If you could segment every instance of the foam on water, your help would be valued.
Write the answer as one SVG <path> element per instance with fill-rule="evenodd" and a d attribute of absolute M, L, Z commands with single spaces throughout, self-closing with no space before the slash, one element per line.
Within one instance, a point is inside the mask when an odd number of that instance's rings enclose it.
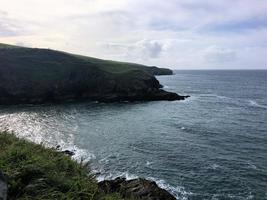
<path fill-rule="evenodd" d="M 248 163 L 248 168 L 254 169 L 254 170 L 258 169 L 256 165 L 253 164 L 248 162 L 247 165 Z"/>
<path fill-rule="evenodd" d="M 249 100 L 249 105 L 253 106 L 254 107 L 262 108 L 267 109 L 267 106 L 266 106 L 259 104 L 254 100 Z"/>
<path fill-rule="evenodd" d="M 161 179 L 157 179 L 153 177 L 148 177 L 148 179 L 156 182 L 159 187 L 164 189 L 168 191 L 175 196 L 177 200 L 188 200 L 188 198 L 192 195 L 194 194 L 191 192 L 186 191 L 184 187 L 182 186 L 172 186 L 167 183 L 166 182 L 166 181 Z"/>
<path fill-rule="evenodd" d="M 146 177 L 148 180 L 155 181 L 159 187 L 166 190 L 172 194 L 174 195 L 177 200 L 186 200 L 190 197 L 189 196 L 193 194 L 193 193 L 186 191 L 184 187 L 180 186 L 172 186 L 168 184 L 165 180 L 158 179 L 153 177 Z M 115 173 L 100 174 L 96 177 L 98 182 L 105 180 L 112 180 L 118 177 L 122 177 L 127 179 L 125 180 L 131 180 L 139 178 L 139 177 L 133 174 L 131 174 L 128 172 L 113 172 Z M 96 174 L 98 174 L 97 170 L 96 172 L 95 170 Z"/>
<path fill-rule="evenodd" d="M 209 168 L 215 170 L 219 168 L 221 168 L 221 166 L 215 163 L 216 164 L 212 164 Z"/>
<path fill-rule="evenodd" d="M 153 162 L 147 161 L 146 162 L 146 166 L 150 166 Z"/>
<path fill-rule="evenodd" d="M 99 174 L 96 178 L 98 182 L 105 180 L 112 180 L 116 178 L 121 177 L 126 178 L 126 180 L 131 180 L 139 178 L 139 177 L 133 174 L 131 174 L 128 172 L 114 172 L 112 173 L 105 173 Z"/>
<path fill-rule="evenodd" d="M 67 150 L 73 151 L 76 154 L 72 158 L 79 161 L 82 160 L 86 162 L 91 161 L 89 160 L 95 159 L 95 155 L 90 153 L 86 149 L 82 149 L 78 147 L 78 146 L 74 144 L 75 137 L 73 134 L 69 134 L 67 138 L 60 131 L 54 130 L 53 135 L 48 136 L 44 133 L 43 128 L 45 130 L 46 124 L 41 121 L 35 120 L 35 113 L 30 114 L 25 112 L 22 112 L 14 114 L 4 114 L 0 115 L 0 131 L 6 131 L 13 132 L 17 137 L 24 138 L 33 142 L 40 144 L 41 143 L 50 148 L 54 148 L 59 144 L 62 151 Z M 62 117 L 66 120 L 74 117 L 71 115 L 67 116 L 63 115 Z M 72 126 L 72 131 L 74 131 L 78 128 L 77 125 Z M 27 118 L 29 121 L 26 123 Z"/>

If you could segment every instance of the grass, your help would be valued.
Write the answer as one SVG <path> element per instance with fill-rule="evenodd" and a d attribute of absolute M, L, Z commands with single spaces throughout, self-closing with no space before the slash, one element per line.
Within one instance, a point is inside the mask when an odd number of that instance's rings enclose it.
<path fill-rule="evenodd" d="M 41 70 L 44 74 L 47 69 L 54 70 L 53 73 L 61 73 L 65 71 L 82 68 L 84 67 L 102 71 L 111 74 L 122 74 L 127 73 L 134 70 L 140 70 L 144 72 L 148 73 L 152 75 L 157 75 L 161 73 L 170 73 L 172 72 L 168 69 L 154 67 L 150 67 L 143 65 L 133 63 L 121 62 L 105 60 L 84 56 L 72 54 L 64 52 L 47 49 L 30 48 L 22 47 L 0 43 L 0 56 L 3 61 L 6 60 L 6 65 L 10 66 L 14 66 L 18 69 L 27 70 Z M 1 57 L 2 53 L 2 58 Z"/>
<path fill-rule="evenodd" d="M 8 178 L 9 191 L 8 192 L 9 199 L 29 200 L 33 199 L 46 200 L 52 199 L 65 200 L 84 200 L 88 199 L 93 200 L 99 199 L 100 200 L 123 200 L 118 194 L 105 194 L 101 193 L 93 174 L 90 171 L 88 165 L 74 161 L 69 157 L 53 149 L 49 149 L 37 144 L 16 137 L 15 135 L 4 132 L 0 133 L 0 169 Z"/>
<path fill-rule="evenodd" d="M 6 44 L 0 43 L 0 48 L 18 48 L 18 46 Z"/>

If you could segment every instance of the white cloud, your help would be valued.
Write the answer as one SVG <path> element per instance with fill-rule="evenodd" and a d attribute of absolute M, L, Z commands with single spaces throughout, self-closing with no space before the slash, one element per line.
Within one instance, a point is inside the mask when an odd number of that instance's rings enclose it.
<path fill-rule="evenodd" d="M 159 0 L 117 0 L 113 1 L 107 0 L 54 0 L 25 0 L 21 1 L 13 0 L 0 0 L 0 42 L 17 43 L 38 47 L 48 47 L 102 58 L 136 62 L 140 62 L 145 64 L 176 68 L 252 68 L 256 65 L 263 68 L 267 68 L 267 62 L 263 55 L 267 49 L 267 12 L 267 2 L 262 0 L 220 0 L 216 1 L 212 0 L 169 0 L 165 1 Z"/>

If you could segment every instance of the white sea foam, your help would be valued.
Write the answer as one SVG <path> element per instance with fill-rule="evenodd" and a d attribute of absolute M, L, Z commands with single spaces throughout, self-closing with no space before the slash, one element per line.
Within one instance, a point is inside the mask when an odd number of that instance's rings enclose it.
<path fill-rule="evenodd" d="M 245 199 L 250 200 L 254 199 L 254 195 L 251 194 Z"/>
<path fill-rule="evenodd" d="M 186 128 L 185 127 L 181 127 L 181 130 L 185 130 Z"/>
<path fill-rule="evenodd" d="M 249 104 L 254 107 L 257 107 L 267 109 L 267 106 L 262 105 L 257 103 L 257 102 L 253 100 L 249 100 Z"/>
<path fill-rule="evenodd" d="M 111 173 L 104 173 L 100 174 L 96 177 L 97 181 L 110 180 L 120 177 L 126 178 L 126 180 L 130 180 L 138 178 L 138 176 L 131 174 L 128 172 L 115 172 Z"/>
<path fill-rule="evenodd" d="M 12 114 L 0 115 L 0 125 L 1 123 L 0 130 L 2 131 L 6 130 L 7 131 L 12 132 L 17 136 L 21 138 L 26 138 L 26 139 L 36 143 L 41 144 L 41 143 L 47 147 L 54 148 L 58 145 L 60 145 L 60 150 L 64 151 L 65 150 L 69 150 L 74 152 L 76 154 L 72 158 L 78 161 L 83 160 L 85 163 L 95 158 L 95 156 L 86 150 L 80 148 L 76 146 L 74 142 L 75 136 L 71 133 L 66 136 L 60 131 L 61 127 L 55 129 L 53 134 L 49 135 L 43 130 L 46 129 L 46 126 L 49 126 L 49 123 L 44 123 L 40 118 L 36 118 L 36 113 L 30 113 L 22 112 L 20 113 Z M 77 125 L 72 125 L 70 132 L 75 132 L 78 127 Z M 63 120 L 68 120 L 65 115 Z M 24 122 L 28 119 L 27 123 Z M 71 114 L 69 117 L 73 117 Z"/>
<path fill-rule="evenodd" d="M 215 170 L 219 168 L 221 168 L 221 166 L 215 163 L 216 164 L 213 164 L 209 167 L 214 170 Z"/>
<path fill-rule="evenodd" d="M 248 168 L 253 169 L 257 169 L 257 166 L 251 163 L 246 163 L 248 164 Z"/>
<path fill-rule="evenodd" d="M 163 89 L 169 89 L 169 86 L 165 85 L 164 84 Z"/>
<path fill-rule="evenodd" d="M 210 97 L 215 98 L 226 99 L 230 97 L 228 97 L 215 94 L 202 94 L 199 96 L 204 97 Z"/>
<path fill-rule="evenodd" d="M 193 194 L 193 193 L 186 191 L 184 187 L 180 186 L 176 186 L 176 187 L 170 185 L 163 180 L 154 178 L 155 177 L 147 177 L 148 180 L 155 181 L 159 187 L 168 191 L 175 196 L 177 200 L 186 200 L 190 197 L 189 196 Z M 96 178 L 98 182 L 105 180 L 110 180 L 114 179 L 118 177 L 123 177 L 127 179 L 125 180 L 130 180 L 134 179 L 139 178 L 139 177 L 133 174 L 131 174 L 128 172 L 122 172 L 104 173 L 100 174 L 101 172 L 97 171 L 94 172 L 99 175 Z"/>
<path fill-rule="evenodd" d="M 153 162 L 147 161 L 146 162 L 146 166 L 150 166 Z"/>
<path fill-rule="evenodd" d="M 188 200 L 189 196 L 190 196 L 194 193 L 186 191 L 184 187 L 182 186 L 177 186 L 175 187 L 170 185 L 163 180 L 154 178 L 152 177 L 148 177 L 148 179 L 156 182 L 159 187 L 164 189 L 168 191 L 175 196 L 177 200 Z"/>
<path fill-rule="evenodd" d="M 186 104 L 191 102 L 199 98 L 196 96 L 191 96 L 188 98 L 183 99 L 185 100 L 177 101 L 173 101 L 169 103 L 176 104 L 180 104 L 178 105 L 182 104 Z"/>

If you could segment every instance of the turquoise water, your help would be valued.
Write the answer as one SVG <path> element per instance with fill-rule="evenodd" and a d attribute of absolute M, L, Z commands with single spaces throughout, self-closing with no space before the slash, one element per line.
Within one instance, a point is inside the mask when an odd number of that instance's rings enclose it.
<path fill-rule="evenodd" d="M 94 102 L 90 103 L 31 106 L 0 106 L 0 128 L 13 131 L 22 137 L 26 137 L 35 142 L 42 142 L 50 146 L 55 146 L 59 143 L 63 148 L 76 150 L 76 159 L 83 158 L 91 162 L 91 167 L 97 172 L 102 172 L 98 179 L 120 176 L 131 178 L 140 176 L 154 180 L 162 187 L 170 191 L 179 199 L 267 199 L 267 71 L 176 71 L 176 75 L 157 77 L 167 90 L 192 95 L 189 99 L 182 101 L 169 102 L 165 101 L 153 102 L 117 103 L 107 104 Z"/>

